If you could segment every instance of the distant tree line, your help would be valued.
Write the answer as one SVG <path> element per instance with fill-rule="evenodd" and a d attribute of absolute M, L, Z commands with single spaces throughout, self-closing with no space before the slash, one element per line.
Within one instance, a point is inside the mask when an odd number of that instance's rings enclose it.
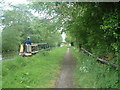
<path fill-rule="evenodd" d="M 35 16 L 31 13 L 30 8 L 28 8 L 28 5 L 21 5 L 11 6 L 13 5 L 9 6 L 13 8 L 12 10 L 4 10 L 2 18 L 2 24 L 4 27 L 2 33 L 2 51 L 18 51 L 19 49 L 20 44 L 24 43 L 27 38 L 27 36 L 30 36 L 30 39 L 32 43 L 43 43 L 43 42 L 47 43 L 52 47 L 57 46 L 60 41 L 61 43 L 62 38 L 61 37 L 61 33 L 59 32 L 58 31 L 55 25 L 57 23 L 51 20 L 46 19 Z"/>

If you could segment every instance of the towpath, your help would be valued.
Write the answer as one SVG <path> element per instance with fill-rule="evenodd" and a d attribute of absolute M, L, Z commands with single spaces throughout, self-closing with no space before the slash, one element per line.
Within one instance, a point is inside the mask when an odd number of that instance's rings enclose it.
<path fill-rule="evenodd" d="M 63 62 L 61 64 L 61 70 L 60 75 L 57 81 L 56 80 L 55 88 L 75 88 L 75 86 L 73 82 L 73 71 L 75 67 L 75 62 L 72 57 L 70 53 L 70 48 L 67 48 L 66 54 L 65 54 Z"/>

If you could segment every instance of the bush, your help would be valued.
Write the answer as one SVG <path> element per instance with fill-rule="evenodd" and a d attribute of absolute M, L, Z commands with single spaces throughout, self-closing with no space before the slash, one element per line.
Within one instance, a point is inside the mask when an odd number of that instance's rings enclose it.
<path fill-rule="evenodd" d="M 72 53 L 75 58 L 75 59 L 77 63 L 77 65 L 75 71 L 74 79 L 76 83 L 77 87 L 82 88 L 118 88 L 118 69 L 116 68 L 114 68 L 105 64 L 100 64 L 102 63 L 97 62 L 96 58 L 92 58 L 91 56 L 88 56 L 82 53 L 75 49 L 72 49 Z"/>

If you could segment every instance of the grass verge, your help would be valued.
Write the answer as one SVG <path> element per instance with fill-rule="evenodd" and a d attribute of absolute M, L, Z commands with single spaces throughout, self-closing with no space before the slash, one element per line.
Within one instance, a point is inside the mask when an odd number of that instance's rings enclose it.
<path fill-rule="evenodd" d="M 118 88 L 119 83 L 118 80 L 118 68 L 114 68 L 105 64 L 98 63 L 96 59 L 91 57 L 92 56 L 88 56 L 83 53 L 79 52 L 77 49 L 73 48 L 71 49 L 72 51 L 72 53 L 76 61 L 76 68 L 74 72 L 74 81 L 76 84 L 77 88 Z"/>
<path fill-rule="evenodd" d="M 3 60 L 2 64 L 3 64 L 2 70 L 3 69 L 2 75 L 3 75 L 2 81 L 3 81 L 2 87 L 5 88 L 53 88 L 54 86 L 55 79 L 58 75 L 60 67 L 60 63 L 63 59 L 64 53 L 65 55 L 66 47 L 58 47 L 60 48 L 56 48 L 51 51 L 47 52 L 48 51 L 43 52 L 46 54 L 40 53 L 39 53 L 31 57 L 22 57 L 18 56 L 16 57 L 12 60 Z"/>

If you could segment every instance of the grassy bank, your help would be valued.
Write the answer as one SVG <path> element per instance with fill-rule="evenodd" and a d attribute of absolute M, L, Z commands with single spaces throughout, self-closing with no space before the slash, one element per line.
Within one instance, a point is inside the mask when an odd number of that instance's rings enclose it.
<path fill-rule="evenodd" d="M 0 59 L 0 88 L 2 88 L 2 63 Z"/>
<path fill-rule="evenodd" d="M 77 49 L 73 48 L 72 49 L 72 53 L 75 59 L 77 64 L 76 67 L 75 71 L 74 72 L 74 80 L 76 84 L 77 88 L 118 88 L 118 68 L 114 68 L 105 64 L 98 63 L 95 58 L 93 58 L 90 56 L 88 56 L 78 51 Z"/>
<path fill-rule="evenodd" d="M 12 60 L 4 60 L 3 63 L 3 73 L 2 71 L 3 77 L 3 88 L 50 88 L 54 87 L 54 83 L 56 78 L 58 75 L 60 67 L 60 63 L 63 59 L 64 53 L 65 55 L 66 47 L 59 47 L 61 48 L 56 48 L 51 51 L 47 52 L 45 52 L 45 56 L 43 53 L 39 53 L 31 57 L 22 57 L 18 56 Z"/>

